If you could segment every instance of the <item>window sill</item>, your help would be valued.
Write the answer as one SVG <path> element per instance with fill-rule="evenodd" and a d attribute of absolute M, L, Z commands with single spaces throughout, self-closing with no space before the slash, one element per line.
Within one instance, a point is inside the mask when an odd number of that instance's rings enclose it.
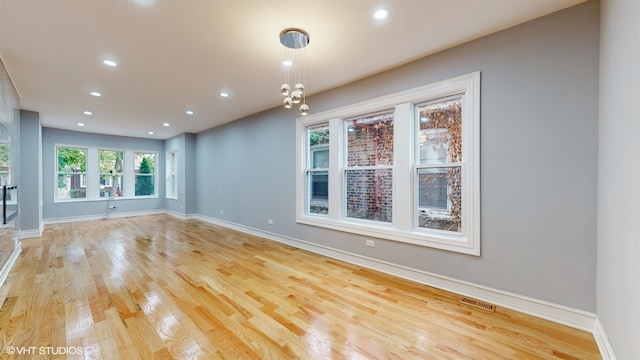
<path fill-rule="evenodd" d="M 395 229 L 392 224 L 386 225 L 382 224 L 378 225 L 363 221 L 364 222 L 345 220 L 335 220 L 319 215 L 317 216 L 305 214 L 297 217 L 296 222 L 302 224 L 320 227 L 367 236 L 406 243 L 421 246 L 476 256 L 480 256 L 479 247 L 474 245 L 466 236 L 462 235 L 429 232 L 417 230 L 411 231 L 406 231 Z"/>
<path fill-rule="evenodd" d="M 104 202 L 108 200 L 111 201 L 132 200 L 151 199 L 157 199 L 160 197 L 156 196 L 147 196 L 125 197 L 110 198 L 88 199 L 84 198 L 70 199 L 66 199 L 62 200 L 58 199 L 54 200 L 54 203 L 71 203 L 94 202 Z"/>

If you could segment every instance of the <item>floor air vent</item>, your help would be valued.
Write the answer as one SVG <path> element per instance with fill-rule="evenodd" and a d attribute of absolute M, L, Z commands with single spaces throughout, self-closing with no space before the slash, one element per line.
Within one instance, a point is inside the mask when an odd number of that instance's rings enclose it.
<path fill-rule="evenodd" d="M 462 303 L 491 312 L 495 312 L 496 308 L 496 305 L 478 300 L 464 297 L 461 301 Z"/>

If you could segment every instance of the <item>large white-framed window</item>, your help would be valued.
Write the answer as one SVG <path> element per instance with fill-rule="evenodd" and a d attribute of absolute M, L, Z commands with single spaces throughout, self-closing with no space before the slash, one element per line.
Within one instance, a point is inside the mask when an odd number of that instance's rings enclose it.
<path fill-rule="evenodd" d="M 86 178 L 87 172 L 86 168 L 87 162 L 87 148 L 64 146 L 59 146 L 56 150 L 57 161 L 56 182 L 56 189 L 55 196 L 56 200 L 83 199 L 87 197 L 86 190 Z"/>
<path fill-rule="evenodd" d="M 134 170 L 135 174 L 135 196 L 155 196 L 156 182 L 156 153 L 140 152 L 134 152 L 134 162 L 135 166 Z"/>
<path fill-rule="evenodd" d="M 55 144 L 56 166 L 54 201 L 93 201 L 110 198 L 130 199 L 140 197 L 150 197 L 157 196 L 155 191 L 157 187 L 156 164 L 157 153 L 127 150 L 99 148 L 95 147 L 60 144 Z"/>
<path fill-rule="evenodd" d="M 99 186 L 100 190 L 99 195 L 103 198 L 115 198 L 124 196 L 123 183 L 124 185 L 124 157 L 125 159 L 124 151 L 110 150 L 99 150 Z"/>
<path fill-rule="evenodd" d="M 394 158 L 394 109 L 389 109 L 375 113 L 357 116 L 342 121 L 345 132 L 343 144 L 345 150 L 341 168 L 343 173 L 343 192 L 344 216 L 349 219 L 357 219 L 383 223 L 391 223 L 393 212 L 393 180 Z"/>
<path fill-rule="evenodd" d="M 325 112 L 297 118 L 297 190 L 296 221 L 301 223 L 474 255 L 480 255 L 480 73 L 476 72 Z M 322 206 L 318 207 L 318 194 L 323 194 Z M 315 157 L 326 158 L 319 167 Z M 320 148 L 318 141 L 319 137 L 327 140 Z"/>
<path fill-rule="evenodd" d="M 177 180 L 177 171 L 178 173 L 177 165 L 178 167 L 177 151 L 170 151 L 166 153 L 166 198 L 173 199 L 178 199 Z"/>
<path fill-rule="evenodd" d="M 325 124 L 321 124 L 307 128 L 305 134 L 305 141 L 308 149 L 304 167 L 306 187 L 305 206 L 305 211 L 312 214 L 325 215 L 328 213 L 329 196 L 328 182 L 329 158 L 330 151 L 329 146 L 330 141 L 329 134 L 329 127 Z"/>

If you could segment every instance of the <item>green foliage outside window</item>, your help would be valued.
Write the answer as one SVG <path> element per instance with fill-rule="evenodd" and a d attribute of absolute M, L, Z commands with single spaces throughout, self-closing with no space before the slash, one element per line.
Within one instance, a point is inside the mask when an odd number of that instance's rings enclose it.
<path fill-rule="evenodd" d="M 154 190 L 153 163 L 153 159 L 149 160 L 149 157 L 143 157 L 142 161 L 141 161 L 138 174 L 136 175 L 135 194 L 136 196 L 147 195 L 154 195 Z"/>
<path fill-rule="evenodd" d="M 84 149 L 74 148 L 64 148 L 60 147 L 62 148 L 58 148 L 58 173 L 75 173 L 79 172 L 82 173 L 86 172 L 86 153 Z"/>
<path fill-rule="evenodd" d="M 65 180 L 68 176 L 61 176 L 64 174 L 86 173 L 86 150 L 78 148 L 58 147 L 58 188 L 62 189 L 67 187 Z"/>
<path fill-rule="evenodd" d="M 9 168 L 9 144 L 5 143 L 0 143 L 0 171 L 7 171 Z"/>

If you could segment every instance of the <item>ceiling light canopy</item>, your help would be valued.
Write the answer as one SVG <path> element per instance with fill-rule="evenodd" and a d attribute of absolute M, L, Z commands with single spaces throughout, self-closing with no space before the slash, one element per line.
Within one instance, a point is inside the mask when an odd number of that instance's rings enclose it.
<path fill-rule="evenodd" d="M 309 43 L 310 39 L 308 33 L 302 29 L 296 28 L 287 28 L 280 33 L 280 40 L 281 44 L 290 49 L 300 49 L 306 47 Z"/>
<path fill-rule="evenodd" d="M 304 30 L 297 28 L 287 28 L 281 32 L 279 36 L 280 42 L 285 48 L 285 60 L 281 63 L 286 66 L 284 81 L 280 88 L 281 93 L 284 97 L 283 104 L 286 109 L 290 108 L 295 104 L 303 103 L 299 109 L 301 115 L 307 115 L 310 107 L 306 104 L 306 100 L 304 83 L 306 79 L 305 59 L 306 54 L 304 50 L 310 41 L 309 34 Z M 292 70 L 294 75 L 292 81 L 295 85 L 293 87 L 289 85 L 289 75 Z M 293 52 L 294 61 L 290 60 L 289 52 Z"/>

